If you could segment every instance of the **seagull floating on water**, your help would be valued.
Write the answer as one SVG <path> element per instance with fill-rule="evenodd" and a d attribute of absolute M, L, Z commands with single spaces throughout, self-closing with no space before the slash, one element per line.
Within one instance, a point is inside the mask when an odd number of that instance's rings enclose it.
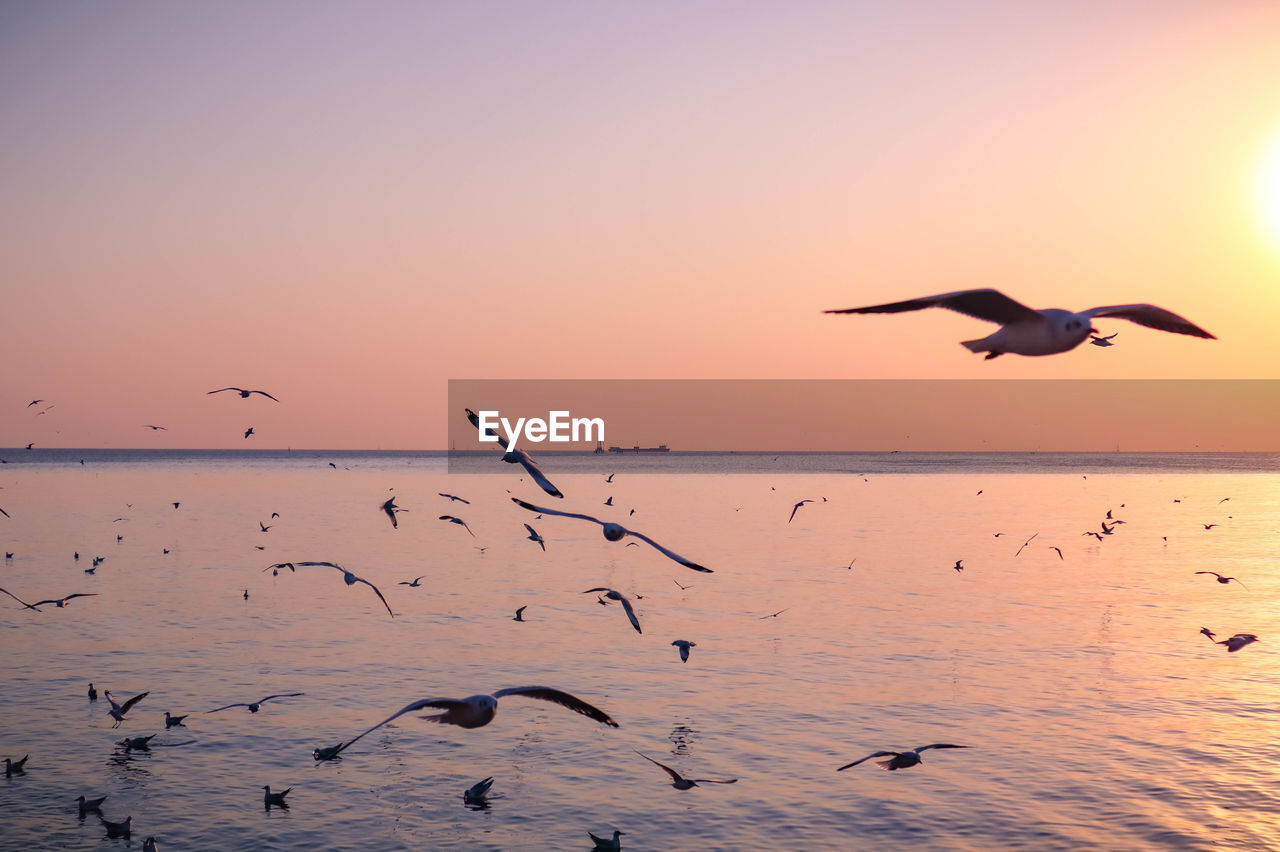
<path fill-rule="evenodd" d="M 117 742 L 117 745 L 122 746 L 126 752 L 135 750 L 150 751 L 149 741 L 158 735 L 156 734 L 140 737 L 126 738 Z"/>
<path fill-rule="evenodd" d="M 89 682 L 88 691 L 87 696 L 90 701 L 95 701 L 98 699 L 98 695 L 93 683 Z"/>
<path fill-rule="evenodd" d="M 183 720 L 188 717 L 189 714 L 178 716 L 171 716 L 170 711 L 165 711 L 165 725 L 167 729 L 177 726 L 183 726 Z"/>
<path fill-rule="evenodd" d="M 711 574 L 711 570 L 684 558 L 657 543 L 643 534 L 626 528 L 619 524 L 611 522 L 605 522 L 585 514 L 573 513 L 539 507 L 513 497 L 512 501 L 529 511 L 585 520 L 601 525 L 603 529 L 603 536 L 610 541 L 617 541 L 628 535 L 630 535 L 647 543 L 668 557 L 690 569 Z"/>
<path fill-rule="evenodd" d="M 112 708 L 108 712 L 111 717 L 116 720 L 113 728 L 118 726 L 123 722 L 125 714 L 135 705 L 149 694 L 149 691 L 136 695 L 122 703 L 117 702 L 114 698 L 111 692 L 108 690 L 104 693 Z"/>
<path fill-rule="evenodd" d="M 838 768 L 839 772 L 857 765 L 867 760 L 879 757 L 890 756 L 891 760 L 877 761 L 877 765 L 889 771 L 907 768 L 922 763 L 920 752 L 930 749 L 949 748 L 967 748 L 967 746 L 939 743 L 918 747 L 907 752 L 881 751 L 872 754 Z"/>
<path fill-rule="evenodd" d="M 624 610 L 631 624 L 637 633 L 642 633 L 641 627 L 630 602 L 625 596 L 614 590 L 602 587 L 584 590 L 584 593 L 604 592 L 604 598 L 621 602 Z"/>
<path fill-rule="evenodd" d="M 273 806 L 288 809 L 289 805 L 285 800 L 285 796 L 290 792 L 292 788 L 288 788 L 281 792 L 277 793 L 272 793 L 269 785 L 264 785 L 264 795 L 263 799 L 264 803 L 264 807 L 268 809 Z"/>
<path fill-rule="evenodd" d="M 673 641 L 670 645 L 678 647 L 679 651 L 679 655 L 682 662 L 687 662 L 690 652 L 690 648 L 696 647 L 696 643 L 691 641 L 678 639 Z"/>
<path fill-rule="evenodd" d="M 104 796 L 96 799 L 87 799 L 81 794 L 77 799 L 78 810 L 80 817 L 85 817 L 90 811 L 99 811 L 102 804 L 108 796 Z"/>
<path fill-rule="evenodd" d="M 155 839 L 154 836 L 149 836 L 144 841 L 142 848 L 142 852 L 159 852 L 159 848 Z"/>
<path fill-rule="evenodd" d="M 278 402 L 279 400 L 267 392 L 259 390 L 249 390 L 233 387 L 229 387 L 208 392 L 208 394 L 214 394 L 225 391 L 234 391 L 238 393 L 241 398 L 248 398 L 252 394 L 259 394 Z"/>
<path fill-rule="evenodd" d="M 108 838 L 130 837 L 131 833 L 131 815 L 126 817 L 123 822 L 112 822 L 107 820 L 100 815 L 100 819 L 107 833 Z"/>
<path fill-rule="evenodd" d="M 247 707 L 250 713 L 255 713 L 259 712 L 260 706 L 267 701 L 277 698 L 284 697 L 293 697 L 305 695 L 299 691 L 298 693 L 276 694 L 270 695 L 251 703 L 237 703 L 225 705 L 210 711 L 206 711 L 206 713 L 214 713 L 235 707 Z"/>
<path fill-rule="evenodd" d="M 1076 312 L 1056 308 L 1037 310 L 1028 307 L 994 289 L 975 289 L 942 294 L 904 301 L 865 307 L 823 311 L 834 314 L 898 313 L 933 307 L 940 307 L 998 324 L 1002 327 L 988 337 L 961 342 L 973 353 L 986 352 L 988 360 L 1007 353 L 1028 356 L 1044 356 L 1068 351 L 1075 348 L 1096 332 L 1091 323 L 1095 317 L 1117 317 L 1159 330 L 1215 340 L 1213 335 L 1174 313 L 1160 307 L 1144 303 L 1098 307 Z"/>
<path fill-rule="evenodd" d="M 603 711 L 568 693 L 544 686 L 525 686 L 498 690 L 489 695 L 474 695 L 463 699 L 439 698 L 429 698 L 420 700 L 408 705 L 342 745 L 343 750 L 363 737 L 405 714 L 427 708 L 434 708 L 444 710 L 441 714 L 419 717 L 427 721 L 442 724 L 450 724 L 469 729 L 486 726 L 495 717 L 499 698 L 512 695 L 539 699 L 552 702 L 611 727 L 618 727 L 617 723 Z"/>
<path fill-rule="evenodd" d="M 463 797 L 464 803 L 474 805 L 481 805 L 487 803 L 487 795 L 495 779 L 491 776 L 474 784 L 463 793 Z"/>
<path fill-rule="evenodd" d="M 7 757 L 5 759 L 5 776 L 9 777 L 14 774 L 25 774 L 25 765 L 30 756 L 28 754 L 18 761 L 13 761 Z"/>
<path fill-rule="evenodd" d="M 599 837 L 588 831 L 587 833 L 595 845 L 594 846 L 593 852 L 621 852 L 620 836 L 625 833 L 618 830 L 614 830 L 612 840 Z"/>
<path fill-rule="evenodd" d="M 638 751 L 633 749 L 639 755 L 665 771 L 672 779 L 672 786 L 678 790 L 687 790 L 704 783 L 730 784 L 737 783 L 738 779 L 717 780 L 709 779 L 686 779 L 673 769 L 657 761 Z"/>

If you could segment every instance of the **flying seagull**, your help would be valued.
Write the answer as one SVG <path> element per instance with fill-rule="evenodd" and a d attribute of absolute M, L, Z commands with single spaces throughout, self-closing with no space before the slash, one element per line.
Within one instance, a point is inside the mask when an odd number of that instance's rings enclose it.
<path fill-rule="evenodd" d="M 796 513 L 800 507 L 807 503 L 815 502 L 810 499 L 804 499 L 795 504 L 789 517 L 788 522 L 789 523 L 793 520 Z"/>
<path fill-rule="evenodd" d="M 244 433 L 243 437 L 246 439 L 250 437 L 251 435 L 255 434 L 253 427 L 249 427 Z"/>
<path fill-rule="evenodd" d="M 1056 551 L 1060 559 L 1060 560 L 1064 560 L 1062 552 L 1059 547 L 1053 546 L 1049 546 L 1049 549 Z"/>
<path fill-rule="evenodd" d="M 235 707 L 247 707 L 250 713 L 255 713 L 259 712 L 260 706 L 267 701 L 277 698 L 302 696 L 305 693 L 297 692 L 299 693 L 276 694 L 270 695 L 251 703 L 236 703 L 225 705 L 210 711 L 206 711 L 206 713 L 213 713 L 228 709 Z"/>
<path fill-rule="evenodd" d="M 624 610 L 631 624 L 637 633 L 642 633 L 641 627 L 629 599 L 620 593 L 614 590 L 602 587 L 598 587 L 592 589 L 586 590 L 582 593 L 604 592 L 603 597 L 611 600 L 615 600 L 621 602 Z"/>
<path fill-rule="evenodd" d="M 148 428 L 154 431 L 159 430 L 166 430 L 167 432 L 167 427 L 157 425 L 145 424 L 141 428 Z"/>
<path fill-rule="evenodd" d="M 545 541 L 542 537 L 536 530 L 526 523 L 524 525 L 530 534 L 526 537 L 530 540 L 538 543 L 544 552 L 546 551 Z"/>
<path fill-rule="evenodd" d="M 398 584 L 405 585 L 415 588 L 421 586 L 421 580 L 426 576 L 424 575 L 416 577 L 413 581 L 399 581 Z"/>
<path fill-rule="evenodd" d="M 527 610 L 527 605 L 523 605 L 516 610 L 514 616 L 512 620 L 520 622 L 524 622 L 523 613 L 526 608 Z"/>
<path fill-rule="evenodd" d="M 455 501 L 470 505 L 470 501 L 452 494 L 440 492 L 437 494 L 442 497 L 448 498 L 451 502 Z"/>
<path fill-rule="evenodd" d="M 135 705 L 149 694 L 149 692 L 144 692 L 133 697 L 122 703 L 117 702 L 108 689 L 104 694 L 112 707 L 108 712 L 111 717 L 116 720 L 112 727 L 118 727 L 123 721 L 126 713 Z"/>
<path fill-rule="evenodd" d="M 1259 641 L 1257 636 L 1253 634 L 1238 633 L 1226 640 L 1215 642 L 1219 644 L 1226 646 L 1228 652 L 1234 652 L 1239 650 L 1245 646 L 1254 642 Z"/>
<path fill-rule="evenodd" d="M 678 790 L 687 790 L 704 783 L 733 784 L 739 779 L 716 780 L 710 779 L 686 779 L 673 769 L 657 761 L 638 751 L 633 749 L 639 755 L 665 771 L 672 780 L 672 786 Z"/>
<path fill-rule="evenodd" d="M 59 599 L 49 599 L 36 602 L 31 606 L 36 607 L 46 604 L 53 604 L 60 608 L 66 607 L 68 601 L 74 598 L 86 596 L 97 596 L 99 593 L 74 593 Z"/>
<path fill-rule="evenodd" d="M 939 307 L 998 324 L 1002 327 L 988 337 L 961 342 L 972 352 L 986 352 L 988 360 L 1007 353 L 1029 356 L 1043 356 L 1069 351 L 1097 332 L 1090 323 L 1097 317 L 1113 317 L 1125 319 L 1154 329 L 1216 340 L 1213 335 L 1170 311 L 1150 304 L 1112 305 L 1074 312 L 1056 308 L 1034 310 L 994 289 L 976 289 L 960 291 L 898 302 L 865 307 L 823 311 L 832 314 L 897 313 Z"/>
<path fill-rule="evenodd" d="M 463 519 L 450 515 L 442 515 L 438 518 L 461 526 L 469 532 L 474 538 L 474 533 L 469 527 Z"/>
<path fill-rule="evenodd" d="M 1225 577 L 1222 575 L 1212 571 L 1198 571 L 1194 574 L 1204 574 L 1216 576 L 1218 584 L 1227 584 L 1232 580 L 1234 580 L 1247 590 L 1247 587 L 1238 578 L 1232 577 Z"/>
<path fill-rule="evenodd" d="M 34 604 L 30 604 L 22 600 L 12 593 L 5 589 L 0 588 L 0 591 L 17 601 L 26 608 L 39 612 L 40 611 Z"/>
<path fill-rule="evenodd" d="M 510 450 L 508 441 L 501 437 L 494 429 L 485 429 L 488 435 L 495 437 L 504 451 L 502 461 L 514 464 L 518 463 L 522 465 L 539 486 L 547 493 L 558 498 L 563 498 L 563 494 L 549 481 L 524 450 Z M 468 419 L 478 430 L 479 426 L 479 417 L 469 408 L 464 410 Z"/>
<path fill-rule="evenodd" d="M 616 523 L 602 521 L 589 515 L 566 512 L 538 507 L 513 496 L 512 501 L 529 511 L 562 516 L 594 522 L 602 526 L 604 537 L 610 541 L 617 541 L 628 535 L 633 536 L 647 543 L 668 557 L 690 569 L 706 573 L 712 573 L 711 569 L 706 568 L 690 561 L 667 549 L 641 533 L 627 529 Z"/>
<path fill-rule="evenodd" d="M 351 586 L 358 582 L 368 585 L 377 595 L 384 604 L 387 609 L 389 614 L 394 618 L 394 614 L 391 609 L 384 596 L 376 586 L 367 580 L 361 578 L 339 565 L 329 562 L 319 561 L 297 562 L 296 566 L 303 567 L 322 566 L 334 568 L 342 572 L 345 583 L 349 586 Z"/>
<path fill-rule="evenodd" d="M 962 565 L 963 560 L 957 560 L 953 568 L 957 573 L 963 572 L 964 569 Z"/>
<path fill-rule="evenodd" d="M 464 699 L 438 698 L 425 698 L 410 704 L 342 745 L 342 749 L 348 748 L 358 740 L 405 714 L 428 708 L 442 709 L 444 713 L 419 717 L 425 720 L 441 724 L 450 724 L 465 728 L 483 727 L 493 720 L 496 714 L 498 699 L 511 694 L 553 702 L 611 727 L 618 727 L 617 723 L 601 710 L 566 692 L 543 686 L 525 686 L 498 690 L 489 695 L 474 695 Z"/>
<path fill-rule="evenodd" d="M 241 398 L 248 398 L 252 394 L 259 394 L 278 402 L 279 400 L 267 392 L 259 390 L 249 390 L 233 387 L 229 387 L 208 392 L 208 394 L 213 394 L 225 391 L 234 391 L 238 393 Z"/>
<path fill-rule="evenodd" d="M 1025 547 L 1028 546 L 1031 541 L 1038 536 L 1038 532 L 1036 532 L 1021 545 L 1018 550 L 1015 554 L 1015 557 L 1018 556 Z M 1103 526 L 1105 527 L 1105 523 Z"/>
<path fill-rule="evenodd" d="M 1105 336 L 1100 336 L 1094 335 L 1089 338 L 1089 342 L 1093 345 L 1101 347 L 1108 347 L 1116 345 L 1110 341 L 1119 333 L 1118 332 Z"/>
<path fill-rule="evenodd" d="M 379 508 L 388 515 L 394 528 L 398 528 L 398 522 L 396 518 L 397 512 L 407 511 L 394 505 L 395 497 L 393 496 L 382 504 Z"/>
<path fill-rule="evenodd" d="M 673 641 L 670 645 L 678 647 L 679 651 L 679 655 L 682 662 L 687 662 L 690 652 L 690 648 L 696 647 L 696 643 L 691 641 L 678 639 Z"/>
<path fill-rule="evenodd" d="M 923 762 L 919 754 L 923 750 L 942 748 L 967 748 L 967 746 L 956 745 L 943 743 L 938 743 L 918 747 L 907 752 L 879 751 L 846 765 L 839 767 L 837 771 L 842 771 L 857 765 L 872 758 L 889 756 L 891 760 L 877 761 L 877 765 L 889 771 L 907 768 Z"/>

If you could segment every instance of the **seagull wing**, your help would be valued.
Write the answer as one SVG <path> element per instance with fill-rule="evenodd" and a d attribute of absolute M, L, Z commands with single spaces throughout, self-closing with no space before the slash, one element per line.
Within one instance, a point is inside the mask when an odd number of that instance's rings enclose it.
<path fill-rule="evenodd" d="M 949 748 L 966 748 L 969 746 L 958 745 L 943 743 L 936 743 L 935 744 L 925 745 L 912 750 L 917 753 L 930 749 Z"/>
<path fill-rule="evenodd" d="M 544 700 L 558 704 L 575 712 L 612 727 L 619 727 L 617 723 L 604 712 L 590 704 L 570 694 L 556 689 L 540 686 L 525 686 L 499 690 L 493 693 L 493 698 L 500 698 L 507 695 L 516 695 Z"/>
<path fill-rule="evenodd" d="M 235 704 L 230 704 L 205 712 L 208 713 L 214 713 L 218 712 L 235 707 L 240 707 L 242 706 L 247 707 L 250 705 L 246 703 L 233 703 Z M 114 707 L 114 701 L 113 704 Z"/>
<path fill-rule="evenodd" d="M 546 514 L 556 515 L 590 521 L 599 524 L 603 526 L 605 522 L 588 515 L 544 508 L 536 506 L 513 496 L 512 501 L 523 508 L 530 511 Z M 533 529 L 526 524 L 526 528 Z"/>
<path fill-rule="evenodd" d="M 618 595 L 627 616 L 637 633 L 642 633 L 638 619 L 629 600 L 624 596 Z"/>
<path fill-rule="evenodd" d="M 149 695 L 149 691 L 147 691 L 132 697 L 119 706 L 118 712 L 122 715 L 126 713 L 136 704 L 148 695 Z M 112 702 L 114 707 L 116 703 Z"/>
<path fill-rule="evenodd" d="M 384 596 L 376 586 L 367 580 L 357 577 L 358 581 L 370 586 L 384 604 L 387 609 L 389 614 L 394 618 L 394 614 L 391 609 Z"/>
<path fill-rule="evenodd" d="M 216 393 L 230 390 L 231 391 L 241 392 L 241 388 L 230 387 L 220 389 L 208 392 L 208 394 L 214 394 Z"/>
<path fill-rule="evenodd" d="M 1182 317 L 1168 310 L 1149 304 L 1132 304 L 1115 306 L 1096 307 L 1079 313 L 1091 318 L 1096 317 L 1111 317 L 1124 318 L 1140 325 L 1159 330 L 1210 339 L 1218 339 L 1213 335 Z"/>
<path fill-rule="evenodd" d="M 529 455 L 523 450 L 509 451 L 532 477 L 535 481 L 545 492 L 554 497 L 563 498 L 563 494 L 552 484 L 534 463 Z"/>
<path fill-rule="evenodd" d="M 678 782 L 683 780 L 682 776 L 674 770 L 667 766 L 645 755 L 637 750 L 633 749 L 637 754 L 654 764 L 666 772 L 670 776 L 673 781 Z"/>
<path fill-rule="evenodd" d="M 509 444 L 496 430 L 489 428 L 485 429 L 486 434 L 497 439 L 498 442 L 505 452 L 508 448 Z M 479 427 L 479 418 L 472 409 L 466 408 L 465 412 L 468 419 L 478 430 Z"/>
<path fill-rule="evenodd" d="M 279 402 L 279 400 L 270 394 L 263 391 L 258 390 L 254 390 L 249 393 L 255 393 L 260 394 L 266 397 L 275 401 Z"/>
<path fill-rule="evenodd" d="M 0 587 L 0 592 L 4 593 L 20 603 L 26 608 L 39 611 L 35 605 L 27 603 L 23 601 L 15 595 Z"/>
<path fill-rule="evenodd" d="M 1198 575 L 1203 574 L 1208 574 L 1217 577 L 1221 578 L 1221 575 L 1216 572 L 1210 571 L 1197 571 L 1193 573 Z"/>
<path fill-rule="evenodd" d="M 941 307 L 976 318 L 1006 325 L 1011 323 L 1044 322 L 1044 318 L 1041 314 L 994 289 L 974 289 L 873 306 L 825 311 L 840 314 L 894 313 L 918 310 L 931 307 Z"/>
<path fill-rule="evenodd" d="M 901 753 L 890 751 L 879 751 L 838 768 L 837 771 L 842 771 L 874 758 L 888 756 L 897 756 Z"/>
<path fill-rule="evenodd" d="M 460 703 L 445 699 L 428 698 L 417 701 L 403 708 L 340 746 L 339 751 L 345 750 L 357 741 L 370 733 L 404 715 L 428 707 L 439 707 L 447 709 L 451 706 Z"/>
<path fill-rule="evenodd" d="M 722 780 L 708 779 L 690 779 L 695 783 L 699 784 L 704 783 L 728 784 L 737 783 L 738 779 L 733 779 Z"/>
<path fill-rule="evenodd" d="M 300 692 L 298 693 L 276 694 L 265 697 L 254 703 L 256 703 L 260 705 L 271 699 L 282 697 L 293 697 L 305 695 Z"/>
<path fill-rule="evenodd" d="M 334 563 L 323 561 L 303 561 L 295 563 L 298 566 L 310 567 L 319 566 L 331 567 L 343 572 L 346 573 L 346 569 L 339 565 Z"/>
<path fill-rule="evenodd" d="M 627 533 L 649 544 L 668 557 L 682 565 L 693 570 L 706 573 L 713 573 L 712 569 L 709 569 L 682 557 L 670 550 L 660 545 L 648 537 L 642 534 L 628 529 Z"/>

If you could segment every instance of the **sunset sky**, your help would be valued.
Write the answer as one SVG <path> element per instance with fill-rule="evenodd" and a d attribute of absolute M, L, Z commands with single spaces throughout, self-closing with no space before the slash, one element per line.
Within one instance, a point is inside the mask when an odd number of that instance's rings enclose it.
<path fill-rule="evenodd" d="M 440 448 L 446 445 L 448 379 L 1280 378 L 1280 5 L 1273 2 L 450 2 L 56 2 L 0 4 L 0 285 L 3 301 L 0 447 Z M 1214 332 L 1214 342 L 1099 319 L 1117 345 L 1040 358 L 981 359 L 958 344 L 995 326 L 942 310 L 892 316 L 827 316 L 822 311 L 989 285 L 1039 309 L 1152 301 Z M 282 402 L 207 393 L 228 385 L 269 390 Z"/>

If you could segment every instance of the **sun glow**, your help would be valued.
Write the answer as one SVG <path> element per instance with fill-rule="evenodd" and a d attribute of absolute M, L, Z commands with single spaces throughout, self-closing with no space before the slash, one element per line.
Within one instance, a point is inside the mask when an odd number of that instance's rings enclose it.
<path fill-rule="evenodd" d="M 1264 151 L 1255 189 L 1259 213 L 1262 225 L 1276 250 L 1280 252 L 1280 132 L 1276 132 Z"/>

